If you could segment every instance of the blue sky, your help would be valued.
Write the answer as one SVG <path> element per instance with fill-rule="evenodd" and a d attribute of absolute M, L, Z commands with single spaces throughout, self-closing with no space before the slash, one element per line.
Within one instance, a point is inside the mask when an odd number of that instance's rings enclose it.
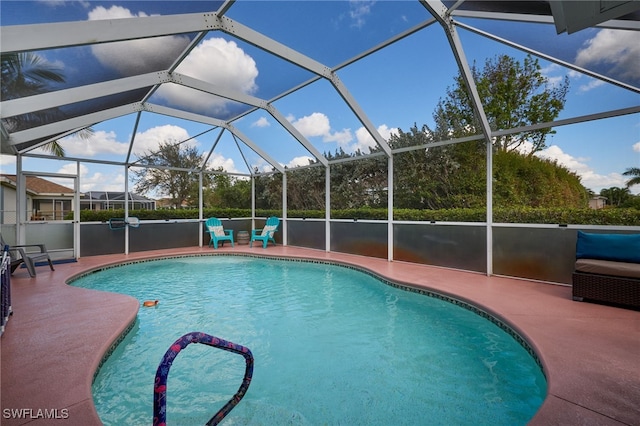
<path fill-rule="evenodd" d="M 331 68 L 390 37 L 429 18 L 427 11 L 416 2 L 356 1 L 296 2 L 235 2 L 227 16 L 297 50 Z M 432 124 L 432 114 L 439 98 L 444 96 L 446 87 L 452 84 L 457 67 L 441 27 L 433 25 L 338 71 L 338 76 L 385 139 L 398 128 L 406 131 L 415 124 Z M 640 114 L 559 127 L 541 155 L 554 159 L 581 175 L 583 184 L 594 191 L 613 186 L 624 186 L 623 171 L 629 167 L 640 167 Z M 571 35 L 556 35 L 554 25 L 501 23 L 465 18 L 464 23 L 485 31 L 493 31 L 522 45 L 557 55 L 563 60 L 612 77 L 636 87 L 640 86 L 640 50 L 637 33 L 590 28 Z M 266 99 L 311 77 L 310 73 L 223 33 L 210 33 L 176 70 L 180 73 Z M 181 35 L 146 41 L 36 52 L 45 59 L 60 66 L 68 78 L 64 88 L 166 68 L 167 52 L 179 53 L 194 35 Z M 275 102 L 275 107 L 321 152 L 367 150 L 373 140 L 328 81 L 321 80 Z M 129 2 L 1 1 L 2 25 L 82 20 L 207 11 L 218 3 L 205 1 L 187 2 L 147 1 Z M 561 119 L 639 105 L 640 95 L 540 59 L 540 63 L 551 84 L 569 75 L 571 87 Z M 133 159 L 167 140 L 187 140 L 208 154 L 220 131 L 209 126 L 144 112 L 141 117 L 132 152 Z M 306 164 L 310 155 L 268 113 L 258 110 L 232 123 L 280 164 L 290 166 Z M 93 140 L 85 141 L 72 136 L 62 142 L 69 156 L 90 160 L 125 161 L 135 120 L 133 115 L 94 125 Z M 156 93 L 149 101 L 168 106 L 187 104 L 196 112 L 209 113 L 224 120 L 242 108 L 211 96 L 175 86 Z M 264 160 L 240 143 L 240 152 L 233 138 L 225 131 L 208 164 L 233 172 L 246 173 L 245 158 L 251 167 L 270 168 Z M 487 58 L 506 53 L 522 60 L 524 52 L 462 29 L 458 30 L 468 61 L 482 65 Z M 124 190 L 123 166 L 102 166 L 89 161 L 81 163 L 81 190 Z M 25 158 L 23 170 L 75 173 L 76 162 Z M 15 162 L 7 156 L 1 156 L 2 173 L 15 173 Z M 631 192 L 640 193 L 637 185 Z"/>

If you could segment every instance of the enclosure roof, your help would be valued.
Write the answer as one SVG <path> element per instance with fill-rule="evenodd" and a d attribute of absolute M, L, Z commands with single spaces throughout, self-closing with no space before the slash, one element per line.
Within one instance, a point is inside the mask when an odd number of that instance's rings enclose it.
<path fill-rule="evenodd" d="M 633 31 L 640 29 L 640 2 L 552 1 L 382 1 L 374 2 L 256 1 L 185 1 L 139 2 L 127 1 L 95 2 L 86 20 L 67 13 L 25 13 L 25 1 L 2 1 L 1 49 L 4 61 L 7 55 L 29 52 L 79 72 L 69 73 L 64 80 L 26 91 L 4 87 L 1 105 L 2 153 L 42 157 L 53 156 L 39 147 L 97 124 L 130 116 L 131 146 L 118 164 L 134 165 L 144 161 L 142 153 L 134 147 L 141 118 L 151 113 L 175 120 L 199 123 L 203 134 L 215 130 L 205 162 L 212 158 L 222 134 L 232 137 L 251 174 L 254 168 L 249 153 L 260 157 L 276 170 L 284 171 L 284 164 L 259 137 L 248 135 L 238 127 L 243 118 L 257 111 L 265 112 L 299 147 L 315 161 L 325 165 L 329 163 L 321 145 L 313 143 L 278 106 L 289 98 L 300 95 L 306 87 L 321 82 L 343 102 L 343 107 L 361 124 L 384 154 L 391 155 L 391 149 L 361 102 L 339 76 L 340 72 L 426 30 L 443 36 L 433 42 L 448 43 L 458 68 L 465 73 L 469 66 L 458 32 L 466 31 L 509 46 L 638 94 L 639 82 L 595 61 L 588 66 L 577 65 L 575 40 L 569 35 L 594 27 Z M 341 13 L 348 3 L 352 19 L 366 7 L 375 24 L 357 37 L 328 27 L 316 17 L 332 9 Z M 543 46 L 517 30 L 518 25 L 541 24 L 554 29 L 556 40 Z M 242 69 L 253 71 L 254 75 L 226 74 L 224 68 L 239 61 L 257 64 Z M 213 68 L 198 67 L 212 51 L 220 53 Z M 637 106 L 603 114 L 609 116 L 638 112 Z M 399 63 L 396 76 L 386 76 L 390 81 L 403 78 L 403 68 Z M 311 104 L 322 100 L 313 96 L 306 101 Z M 421 45 L 427 55 L 429 45 Z"/>

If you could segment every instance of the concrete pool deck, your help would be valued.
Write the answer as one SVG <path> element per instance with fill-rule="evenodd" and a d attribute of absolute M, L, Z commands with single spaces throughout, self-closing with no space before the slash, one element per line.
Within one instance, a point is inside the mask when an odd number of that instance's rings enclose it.
<path fill-rule="evenodd" d="M 78 262 L 56 265 L 56 272 L 39 266 L 36 277 L 31 279 L 25 269 L 18 269 L 12 277 L 12 304 L 14 312 L 0 341 L 0 425 L 101 425 L 92 401 L 91 382 L 103 356 L 136 316 L 140 302 L 128 296 L 77 288 L 66 285 L 68 279 L 85 271 L 126 261 L 174 255 L 233 252 L 270 256 L 300 257 L 346 263 L 367 269 L 390 280 L 432 290 L 473 304 L 504 321 L 526 339 L 540 357 L 548 382 L 548 394 L 542 407 L 531 421 L 530 425 L 640 425 L 640 311 L 572 301 L 570 287 L 502 277 L 490 277 L 480 274 L 359 256 L 283 246 L 264 248 L 236 245 L 215 250 L 207 246 L 80 258 Z"/>

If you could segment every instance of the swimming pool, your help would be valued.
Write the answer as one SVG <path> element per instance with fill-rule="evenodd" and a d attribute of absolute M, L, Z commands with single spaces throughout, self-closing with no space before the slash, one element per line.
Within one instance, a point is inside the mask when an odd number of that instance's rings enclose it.
<path fill-rule="evenodd" d="M 254 378 L 246 396 L 225 420 L 225 424 L 447 424 L 526 424 L 546 397 L 546 381 L 534 359 L 513 337 L 488 319 L 444 300 L 401 290 L 362 272 L 334 265 L 232 256 L 196 256 L 137 263 L 93 273 L 74 281 L 72 285 L 130 294 L 139 300 L 160 299 L 157 308 L 141 308 L 133 328 L 100 369 L 93 386 L 94 402 L 104 424 L 148 424 L 152 417 L 152 395 L 155 370 L 166 349 L 180 336 L 191 331 L 205 332 L 250 347 L 255 357 Z M 191 345 L 174 362 L 168 382 L 168 423 L 173 424 L 204 424 L 238 389 L 244 370 L 243 358 L 201 345 Z"/>

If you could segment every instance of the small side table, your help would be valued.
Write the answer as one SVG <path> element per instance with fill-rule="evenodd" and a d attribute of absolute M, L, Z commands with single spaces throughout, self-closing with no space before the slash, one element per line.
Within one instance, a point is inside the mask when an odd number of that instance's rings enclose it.
<path fill-rule="evenodd" d="M 237 236 L 237 244 L 241 245 L 245 245 L 249 244 L 249 232 L 247 231 L 238 231 Z"/>

